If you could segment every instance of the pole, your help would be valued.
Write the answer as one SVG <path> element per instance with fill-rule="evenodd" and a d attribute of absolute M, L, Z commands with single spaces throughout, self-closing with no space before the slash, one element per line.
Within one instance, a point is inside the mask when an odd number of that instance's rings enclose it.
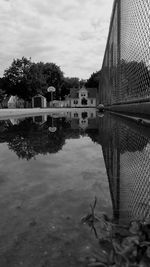
<path fill-rule="evenodd" d="M 53 92 L 51 90 L 51 96 L 52 108 L 53 106 Z"/>

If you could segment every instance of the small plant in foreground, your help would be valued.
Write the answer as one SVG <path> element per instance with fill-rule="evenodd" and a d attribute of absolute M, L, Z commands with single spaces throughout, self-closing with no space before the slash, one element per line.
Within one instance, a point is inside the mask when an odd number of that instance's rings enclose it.
<path fill-rule="evenodd" d="M 81 220 L 81 222 L 88 225 L 94 233 L 96 238 L 97 238 L 99 243 L 99 247 L 98 251 L 95 251 L 92 256 L 95 260 L 95 262 L 89 263 L 88 266 L 95 267 L 97 266 L 102 267 L 150 267 L 150 222 L 146 221 L 135 220 L 130 222 L 129 225 L 120 225 L 115 223 L 104 214 L 96 214 L 95 210 L 97 202 L 97 198 L 95 198 L 93 205 L 90 205 L 90 212 L 85 216 Z"/>

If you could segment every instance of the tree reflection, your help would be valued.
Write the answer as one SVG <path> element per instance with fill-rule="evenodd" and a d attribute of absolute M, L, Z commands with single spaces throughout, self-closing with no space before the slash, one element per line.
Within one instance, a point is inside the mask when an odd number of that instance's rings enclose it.
<path fill-rule="evenodd" d="M 56 132 L 49 132 L 49 128 L 52 124 L 52 118 L 48 117 L 47 121 L 42 124 L 37 124 L 33 118 L 28 118 L 21 121 L 16 125 L 12 125 L 11 121 L 5 121 L 0 122 L 0 132 L 1 130 L 0 142 L 7 142 L 9 149 L 15 152 L 19 158 L 29 160 L 36 157 L 39 153 L 45 155 L 48 153 L 56 153 L 61 150 L 65 142 L 66 138 L 79 138 L 79 131 L 72 131 L 70 127 L 70 123 L 65 120 L 65 118 L 54 119 L 54 125 L 56 128 Z"/>

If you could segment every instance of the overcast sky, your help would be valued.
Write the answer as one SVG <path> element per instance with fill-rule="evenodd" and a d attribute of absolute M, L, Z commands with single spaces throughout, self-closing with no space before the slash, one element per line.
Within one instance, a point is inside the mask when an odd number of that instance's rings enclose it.
<path fill-rule="evenodd" d="M 35 62 L 41 61 L 46 62 L 53 62 L 60 66 L 65 75 L 71 77 L 88 78 L 92 72 L 100 70 L 104 54 L 108 32 L 110 18 L 113 4 L 113 0 L 0 0 L 0 76 L 2 76 L 5 69 L 9 67 L 13 59 L 13 58 L 30 57 Z"/>

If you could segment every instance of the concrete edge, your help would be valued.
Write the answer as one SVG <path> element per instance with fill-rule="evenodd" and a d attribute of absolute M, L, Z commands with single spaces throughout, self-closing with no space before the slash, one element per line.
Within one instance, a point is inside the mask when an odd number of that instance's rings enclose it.
<path fill-rule="evenodd" d="M 109 111 L 110 113 L 123 118 L 127 119 L 136 123 L 139 125 L 143 126 L 150 127 L 150 117 L 149 119 L 140 117 L 137 116 L 139 115 L 135 116 L 126 114 L 119 112 Z"/>
<path fill-rule="evenodd" d="M 141 103 L 122 104 L 109 106 L 106 106 L 105 109 L 107 110 L 116 112 L 129 114 L 135 116 L 139 116 L 137 115 L 144 116 L 149 116 L 150 118 L 150 102 L 143 102 Z"/>
<path fill-rule="evenodd" d="M 64 114 L 62 113 L 78 110 L 82 110 L 84 109 L 85 111 L 90 109 L 92 110 L 96 110 L 96 108 L 95 107 L 89 108 L 88 107 L 84 108 L 83 107 L 81 108 L 48 108 L 42 109 L 38 108 L 32 109 L 0 109 L 0 120 L 3 120 L 11 118 L 16 118 L 31 117 L 43 115 L 45 115 L 57 113 Z"/>

